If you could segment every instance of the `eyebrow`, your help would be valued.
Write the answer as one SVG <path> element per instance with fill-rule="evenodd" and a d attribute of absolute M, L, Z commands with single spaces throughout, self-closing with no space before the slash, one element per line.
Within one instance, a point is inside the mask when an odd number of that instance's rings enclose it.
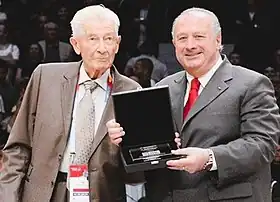
<path fill-rule="evenodd" d="M 115 36 L 115 33 L 113 32 L 109 33 L 105 33 L 107 34 L 103 35 L 103 37 L 106 36 Z M 89 37 L 100 37 L 96 34 L 91 34 L 93 33 L 86 35 Z"/>
<path fill-rule="evenodd" d="M 196 32 L 192 33 L 192 35 L 207 35 L 207 33 L 205 32 Z M 177 37 L 189 35 L 190 34 L 184 33 L 180 33 L 176 35 L 178 36 Z"/>

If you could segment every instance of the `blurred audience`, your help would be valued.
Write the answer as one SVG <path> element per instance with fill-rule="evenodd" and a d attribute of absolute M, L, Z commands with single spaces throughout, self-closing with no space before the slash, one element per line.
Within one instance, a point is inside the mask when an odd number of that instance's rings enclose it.
<path fill-rule="evenodd" d="M 140 84 L 143 88 L 150 87 L 155 85 L 155 82 L 151 77 L 154 67 L 153 63 L 150 59 L 146 58 L 140 58 L 142 59 L 138 59 L 133 67 L 134 68 L 128 69 L 131 71 L 126 73 L 126 75 Z"/>
<path fill-rule="evenodd" d="M 171 24 L 176 16 L 183 10 L 189 7 L 202 7 L 215 12 L 221 21 L 223 29 L 223 43 L 235 48 L 228 54 L 228 58 L 232 64 L 241 65 L 264 74 L 270 78 L 274 86 L 278 104 L 280 106 L 280 41 L 279 37 L 280 31 L 280 5 L 279 0 L 239 0 L 229 1 L 217 0 L 212 2 L 205 0 L 178 0 L 174 1 L 164 0 L 84 0 L 80 1 L 72 0 L 0 0 L 0 121 L 1 125 L 0 148 L 4 145 L 20 105 L 24 90 L 33 71 L 40 63 L 64 61 L 77 61 L 81 58 L 74 53 L 69 43 L 71 32 L 69 22 L 74 12 L 85 5 L 102 4 L 116 12 L 121 20 L 120 34 L 122 38 L 119 52 L 116 57 L 115 62 L 120 72 L 135 80 L 143 87 L 149 87 L 154 85 L 170 73 L 174 73 L 175 65 L 170 65 L 159 57 L 159 47 L 168 47 L 161 44 L 172 44 L 171 29 Z M 274 181 L 279 181 L 280 169 L 278 163 L 272 167 Z M 275 184 L 273 191 L 274 201 L 279 201 L 280 186 Z"/>
<path fill-rule="evenodd" d="M 73 54 L 73 50 L 70 44 L 60 41 L 59 36 L 59 28 L 57 24 L 53 22 L 49 22 L 44 25 L 44 40 L 42 40 L 38 42 L 42 48 L 44 56 L 44 62 L 64 62 L 71 61 Z"/>

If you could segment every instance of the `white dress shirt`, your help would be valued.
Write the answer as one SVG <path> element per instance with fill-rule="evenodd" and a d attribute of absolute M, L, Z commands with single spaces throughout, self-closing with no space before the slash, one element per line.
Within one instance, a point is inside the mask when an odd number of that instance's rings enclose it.
<path fill-rule="evenodd" d="M 86 81 L 91 79 L 87 74 L 83 65 L 83 63 L 80 68 L 79 75 L 78 86 L 75 98 L 72 118 L 72 122 L 70 131 L 70 135 L 68 139 L 68 141 L 59 170 L 63 172 L 67 173 L 69 168 L 70 162 L 70 153 L 75 153 L 75 141 L 76 111 L 77 105 L 85 94 L 85 90 L 84 85 L 79 85 Z M 108 69 L 101 77 L 95 80 L 98 84 L 98 87 L 92 92 L 92 96 L 96 99 L 93 99 L 95 103 L 95 133 L 98 128 L 102 115 L 103 114 L 110 91 L 110 90 L 107 84 L 107 80 L 110 73 L 110 69 Z"/>
<path fill-rule="evenodd" d="M 200 85 L 198 93 L 200 96 L 200 94 L 206 86 L 212 77 L 220 66 L 223 61 L 222 60 L 221 55 L 216 63 L 207 73 L 200 77 L 198 79 L 200 83 Z M 186 93 L 184 99 L 184 107 L 187 102 L 189 95 L 190 88 L 191 86 L 190 84 L 192 80 L 194 77 L 191 75 L 186 71 L 186 75 L 188 84 L 187 86 Z M 210 171 L 217 170 L 217 166 L 214 154 L 211 150 L 213 157 L 213 165 Z"/>

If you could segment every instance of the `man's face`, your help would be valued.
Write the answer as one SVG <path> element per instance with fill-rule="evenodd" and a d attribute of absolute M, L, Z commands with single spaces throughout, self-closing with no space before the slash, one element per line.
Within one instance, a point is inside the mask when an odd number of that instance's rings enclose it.
<path fill-rule="evenodd" d="M 238 53 L 232 53 L 230 57 L 230 62 L 235 65 L 240 65 L 241 61 L 240 56 Z"/>
<path fill-rule="evenodd" d="M 45 28 L 47 40 L 48 39 L 52 41 L 56 40 L 57 38 L 58 28 L 56 24 L 52 23 L 48 23 L 46 28 Z"/>
<path fill-rule="evenodd" d="M 134 73 L 137 74 L 143 74 L 144 70 L 143 66 L 141 61 L 137 61 L 135 64 L 134 69 Z"/>
<path fill-rule="evenodd" d="M 117 36 L 114 28 L 114 24 L 111 22 L 97 22 L 93 23 L 84 25 L 85 34 L 76 37 L 72 37 L 70 40 L 73 47 L 76 53 L 81 55 L 84 63 L 87 68 L 92 68 L 96 70 L 105 70 L 111 67 L 114 61 L 115 55 L 118 51 L 120 40 L 120 36 Z"/>
<path fill-rule="evenodd" d="M 199 13 L 197 14 L 187 14 L 181 18 L 179 20 L 175 25 L 174 32 L 174 37 L 173 42 L 175 49 L 177 59 L 184 69 L 194 76 L 198 74 L 201 75 L 205 74 L 216 62 L 218 57 L 219 51 L 221 44 L 221 35 L 219 32 L 218 36 L 214 31 L 211 19 L 212 18 L 203 14 Z"/>
<path fill-rule="evenodd" d="M 40 47 L 36 44 L 31 44 L 29 48 L 29 56 L 32 58 L 37 58 L 39 56 L 40 52 Z"/>
<path fill-rule="evenodd" d="M 68 18 L 69 13 L 67 9 L 67 8 L 62 6 L 61 9 L 60 7 L 57 13 L 58 16 L 60 20 L 67 20 Z"/>
<path fill-rule="evenodd" d="M 275 69 L 271 67 L 267 67 L 264 71 L 264 74 L 273 81 L 276 75 L 276 73 Z"/>
<path fill-rule="evenodd" d="M 48 20 L 47 16 L 43 15 L 40 15 L 38 19 L 39 25 L 40 28 L 43 29 L 45 24 L 46 24 Z"/>

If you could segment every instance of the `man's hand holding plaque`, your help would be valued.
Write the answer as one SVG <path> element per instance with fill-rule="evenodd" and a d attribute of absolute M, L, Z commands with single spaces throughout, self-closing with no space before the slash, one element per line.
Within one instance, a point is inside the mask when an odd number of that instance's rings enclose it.
<path fill-rule="evenodd" d="M 109 138 L 110 136 L 110 141 L 118 147 L 122 140 L 122 138 L 125 134 L 125 132 L 121 126 L 119 126 L 121 125 L 114 120 L 116 119 L 109 120 L 106 124 L 108 130 Z M 181 146 L 181 140 L 180 136 L 178 132 L 175 132 L 174 141 L 176 143 L 178 150 Z"/>
<path fill-rule="evenodd" d="M 129 150 L 130 158 L 131 158 L 133 162 L 146 162 L 156 160 L 160 160 L 162 157 L 167 156 L 172 156 L 172 152 L 171 151 L 172 149 L 168 143 L 162 143 L 164 144 L 159 144 L 147 146 L 145 146 L 137 148 L 132 148 Z M 111 119 L 113 120 L 108 121 L 106 125 L 108 130 L 109 138 L 110 136 L 110 141 L 117 146 L 120 146 L 122 139 L 125 134 L 125 132 L 121 125 L 114 120 L 116 119 Z M 176 144 L 178 149 L 180 148 L 181 144 L 181 140 L 178 132 L 175 132 L 174 137 L 174 141 Z"/>
<path fill-rule="evenodd" d="M 170 152 L 178 148 L 174 138 L 179 137 L 178 135 L 174 137 L 175 127 L 172 115 L 172 108 L 170 100 L 169 90 L 168 86 L 161 86 L 159 87 L 154 87 L 115 93 L 112 94 L 115 113 L 115 120 L 109 121 L 107 124 L 109 134 L 112 142 L 115 144 L 120 146 L 120 152 L 124 167 L 128 173 L 133 172 L 151 170 L 166 167 L 166 162 L 169 160 L 173 160 L 181 157 Z"/>

